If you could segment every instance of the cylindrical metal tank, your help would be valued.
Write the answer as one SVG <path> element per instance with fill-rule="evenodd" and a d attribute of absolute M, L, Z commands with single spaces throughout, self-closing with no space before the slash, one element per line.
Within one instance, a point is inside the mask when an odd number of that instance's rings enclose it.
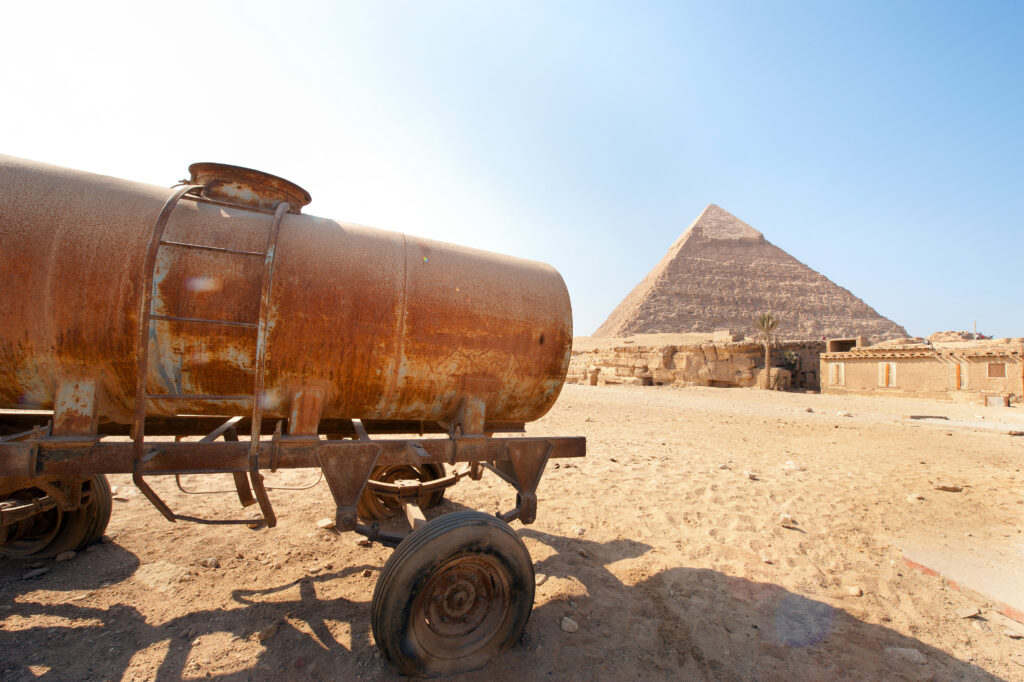
<path fill-rule="evenodd" d="M 0 156 L 0 408 L 52 409 L 61 386 L 95 385 L 94 408 L 99 421 L 130 423 L 136 405 L 141 307 L 150 278 L 153 288 L 146 377 L 147 415 L 244 415 L 251 411 L 268 246 L 274 218 L 271 204 L 234 207 L 223 201 L 181 200 L 171 211 L 151 272 L 146 272 L 146 257 L 157 217 L 173 190 Z M 315 414 L 323 418 L 450 420 L 466 396 L 484 405 L 488 422 L 519 422 L 537 419 L 552 406 L 563 383 L 571 349 L 571 311 L 567 290 L 559 274 L 548 265 L 386 231 L 290 212 L 283 216 L 273 252 L 273 274 L 263 320 L 266 327 L 263 415 L 286 419 L 303 395 L 317 394 Z M 202 174 L 207 164 L 193 166 L 193 181 L 207 186 L 210 198 L 217 183 Z M 282 180 L 291 190 L 292 211 L 305 192 Z"/>

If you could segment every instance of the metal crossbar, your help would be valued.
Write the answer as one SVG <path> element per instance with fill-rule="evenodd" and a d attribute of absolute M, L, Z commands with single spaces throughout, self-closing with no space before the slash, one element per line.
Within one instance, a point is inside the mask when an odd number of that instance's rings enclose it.
<path fill-rule="evenodd" d="M 186 317 L 151 314 L 149 320 L 156 320 L 173 321 L 195 323 L 221 325 L 254 328 L 258 328 L 258 323 L 247 322 Z"/>
<path fill-rule="evenodd" d="M 177 247 L 211 251 L 216 252 L 243 255 L 266 257 L 264 252 L 242 250 L 191 243 L 163 240 L 159 243 L 164 246 L 172 246 Z"/>

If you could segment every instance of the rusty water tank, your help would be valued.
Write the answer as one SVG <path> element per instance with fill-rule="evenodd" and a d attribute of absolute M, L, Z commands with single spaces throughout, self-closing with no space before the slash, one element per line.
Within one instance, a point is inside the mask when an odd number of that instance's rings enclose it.
<path fill-rule="evenodd" d="M 57 394 L 93 386 L 95 420 L 130 424 L 135 409 L 140 338 L 146 337 L 146 414 L 247 415 L 252 409 L 253 380 L 259 353 L 264 353 L 263 415 L 286 419 L 303 396 L 315 395 L 313 417 L 450 421 L 468 396 L 485 409 L 488 422 L 535 421 L 552 406 L 564 381 L 572 339 L 570 300 L 561 277 L 550 265 L 298 213 L 310 196 L 295 184 L 267 174 L 214 164 L 193 164 L 191 181 L 203 187 L 198 197 L 186 197 L 171 209 L 152 272 L 146 272 L 146 257 L 157 218 L 173 190 L 0 155 L 0 408 L 53 409 Z M 279 222 L 269 293 L 261 291 L 275 208 L 284 200 L 291 207 Z M 143 296 L 150 279 L 153 287 L 150 323 L 141 325 Z M 266 326 L 265 346 L 257 348 L 260 322 Z"/>

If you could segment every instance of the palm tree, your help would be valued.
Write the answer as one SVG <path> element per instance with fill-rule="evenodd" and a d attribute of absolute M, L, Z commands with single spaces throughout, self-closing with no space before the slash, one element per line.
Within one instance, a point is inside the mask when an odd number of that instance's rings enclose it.
<path fill-rule="evenodd" d="M 778 325 L 779 322 L 770 311 L 760 314 L 755 323 L 755 327 L 763 336 L 765 351 L 765 377 L 764 388 L 770 388 L 770 350 L 771 334 Z"/>

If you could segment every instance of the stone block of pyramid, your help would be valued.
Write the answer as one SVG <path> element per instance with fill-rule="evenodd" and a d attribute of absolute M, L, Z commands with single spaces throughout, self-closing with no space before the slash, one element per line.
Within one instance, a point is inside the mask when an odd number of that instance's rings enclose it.
<path fill-rule="evenodd" d="M 779 335 L 788 339 L 865 336 L 872 342 L 908 336 L 903 327 L 884 317 L 847 290 L 767 241 L 760 232 L 714 204 L 710 204 L 672 245 L 664 257 L 611 313 L 593 336 L 618 337 L 649 333 L 688 333 L 730 329 L 752 335 L 759 312 L 772 311 L 780 321 Z"/>

